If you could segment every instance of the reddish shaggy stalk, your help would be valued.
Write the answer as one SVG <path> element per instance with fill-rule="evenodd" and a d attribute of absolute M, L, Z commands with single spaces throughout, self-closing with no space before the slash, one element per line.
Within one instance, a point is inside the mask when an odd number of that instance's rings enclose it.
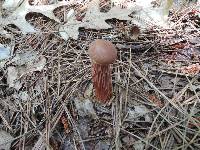
<path fill-rule="evenodd" d="M 117 56 L 117 51 L 114 45 L 109 41 L 104 40 L 100 39 L 97 39 L 90 44 L 89 49 L 89 55 L 91 59 L 92 65 L 92 74 L 93 82 L 95 90 L 96 99 L 100 102 L 105 103 L 109 101 L 111 99 L 112 95 L 112 88 L 111 75 L 110 64 L 111 64 L 116 60 Z"/>
<path fill-rule="evenodd" d="M 110 66 L 108 65 L 97 64 L 93 63 L 92 66 L 92 73 L 93 83 L 94 85 L 96 98 L 100 101 L 104 103 L 108 101 L 112 96 L 112 90 L 111 73 Z"/>

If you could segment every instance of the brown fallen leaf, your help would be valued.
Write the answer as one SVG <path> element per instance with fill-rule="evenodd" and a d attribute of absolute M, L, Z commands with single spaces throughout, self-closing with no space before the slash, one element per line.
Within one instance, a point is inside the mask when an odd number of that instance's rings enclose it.
<path fill-rule="evenodd" d="M 200 71 L 200 64 L 198 63 L 190 65 L 189 66 L 183 67 L 179 69 L 182 73 L 191 75 L 195 75 L 199 73 Z"/>
<path fill-rule="evenodd" d="M 63 125 L 65 132 L 67 135 L 70 131 L 70 127 L 67 119 L 65 115 L 63 114 L 60 119 L 61 119 L 61 121 Z"/>
<path fill-rule="evenodd" d="M 154 94 L 149 94 L 149 97 L 148 95 L 149 100 L 153 103 L 158 107 L 162 108 L 163 106 L 163 104 L 159 98 L 158 100 L 158 97 Z"/>

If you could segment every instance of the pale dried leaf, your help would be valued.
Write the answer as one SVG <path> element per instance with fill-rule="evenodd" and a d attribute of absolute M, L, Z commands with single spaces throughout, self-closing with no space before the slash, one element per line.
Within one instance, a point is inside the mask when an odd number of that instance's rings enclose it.
<path fill-rule="evenodd" d="M 5 30 L 1 27 L 0 28 L 0 34 L 4 36 L 6 38 L 12 38 L 12 35 L 10 34 Z M 0 16 L 0 22 L 3 20 Z"/>
<path fill-rule="evenodd" d="M 1 149 L 6 150 L 10 150 L 11 144 L 13 137 L 8 133 L 2 130 L 0 130 L 0 149 L 3 150 Z"/>
<path fill-rule="evenodd" d="M 96 118 L 97 116 L 95 111 L 93 107 L 93 103 L 88 99 L 84 99 L 84 100 L 77 99 L 75 98 L 74 100 L 76 108 L 77 108 L 78 112 L 79 115 L 83 117 L 88 116 L 92 116 L 90 117 Z"/>
<path fill-rule="evenodd" d="M 109 19 L 113 19 L 113 18 L 121 20 L 131 20 L 131 18 L 127 15 L 130 15 L 135 9 L 136 8 L 128 9 L 122 9 L 119 7 L 112 7 L 110 11 L 106 13 L 100 12 L 99 3 L 100 3 L 99 0 L 94 0 L 88 5 L 88 9 L 84 18 L 83 17 L 83 22 L 86 22 L 85 27 L 85 28 L 100 29 L 107 29 L 112 27 L 106 23 L 105 20 Z"/>
<path fill-rule="evenodd" d="M 80 21 L 77 21 L 74 15 L 72 18 L 71 16 L 71 20 L 70 18 L 67 23 L 62 26 L 60 26 L 59 31 L 59 32 L 61 36 L 64 40 L 68 40 L 69 38 L 70 37 L 74 39 L 78 39 L 79 32 L 78 31 L 81 26 L 85 26 L 83 25 L 85 24 Z"/>
<path fill-rule="evenodd" d="M 130 15 L 135 9 L 136 8 L 126 9 L 122 9 L 119 7 L 113 7 L 110 11 L 106 13 L 100 12 L 99 3 L 100 3 L 99 0 L 93 0 L 88 4 L 88 8 L 85 16 L 82 21 L 77 21 L 74 15 L 71 19 L 70 17 L 67 23 L 60 27 L 60 35 L 64 38 L 62 39 L 68 40 L 69 36 L 70 37 L 74 39 L 77 39 L 79 34 L 79 31 L 78 31 L 80 27 L 83 27 L 87 29 L 96 29 L 98 30 L 103 29 L 107 29 L 112 28 L 110 25 L 105 22 L 106 20 L 116 18 L 114 19 L 125 20 L 131 20 L 131 18 L 127 15 Z"/>
<path fill-rule="evenodd" d="M 134 109 L 130 109 L 128 110 L 128 114 L 127 119 L 130 120 L 134 120 L 140 117 L 144 116 L 145 120 L 145 121 L 150 122 L 151 122 L 152 119 L 151 118 L 148 113 L 150 111 L 143 105 L 137 105 L 139 106 L 134 106 Z"/>
<path fill-rule="evenodd" d="M 91 85 L 87 86 L 87 88 L 86 88 L 84 93 L 84 97 L 92 97 L 93 89 L 93 84 L 89 84 Z"/>
<path fill-rule="evenodd" d="M 21 4 L 23 0 L 5 0 L 5 1 L 2 6 L 2 8 L 6 9 L 7 10 L 12 10 L 16 8 L 16 7 L 20 5 L 20 2 Z"/>
<path fill-rule="evenodd" d="M 13 64 L 15 64 L 16 67 L 12 66 L 8 67 L 8 73 L 7 82 L 9 85 L 9 87 L 12 87 L 18 90 L 20 89 L 22 85 L 19 79 L 26 74 L 33 73 L 31 72 L 37 71 L 41 71 L 44 67 L 46 63 L 46 58 L 42 56 L 37 56 L 37 53 L 33 52 L 27 52 L 22 54 L 18 54 L 8 63 Z"/>
<path fill-rule="evenodd" d="M 95 146 L 95 148 L 93 149 L 98 150 L 109 150 L 111 146 L 111 143 L 108 141 L 101 141 L 99 140 Z"/>
<path fill-rule="evenodd" d="M 42 56 L 38 58 L 39 59 L 35 61 L 35 63 L 30 66 L 28 70 L 31 72 L 36 71 L 42 71 L 42 70 L 46 64 L 46 58 Z"/>
<path fill-rule="evenodd" d="M 17 26 L 22 32 L 22 33 L 35 32 L 36 32 L 35 28 L 27 22 L 25 18 L 27 14 L 31 12 L 35 12 L 40 13 L 58 22 L 60 22 L 58 18 L 54 15 L 53 10 L 57 8 L 58 7 L 65 5 L 69 5 L 71 3 L 67 2 L 63 1 L 64 2 L 59 2 L 55 4 L 49 5 L 45 5 L 33 6 L 29 5 L 28 1 L 26 0 L 22 2 L 22 4 L 13 11 L 12 14 L 5 18 L 0 18 L 0 25 L 5 26 L 9 24 L 13 24 Z"/>
<path fill-rule="evenodd" d="M 143 8 L 148 8 L 152 6 L 152 1 L 155 1 L 153 0 L 136 0 L 135 2 L 135 6 L 136 5 Z"/>
<path fill-rule="evenodd" d="M 12 87 L 16 89 L 17 90 L 19 90 L 21 88 L 22 84 L 19 80 L 18 82 L 19 75 L 19 71 L 18 68 L 14 67 L 15 66 L 11 66 L 7 68 L 7 83 L 11 89 L 11 87 Z"/>
<path fill-rule="evenodd" d="M 132 136 L 128 135 L 122 138 L 122 140 L 123 142 L 130 146 L 135 142 L 135 138 Z"/>
<path fill-rule="evenodd" d="M 30 96 L 29 96 L 27 91 L 20 91 L 17 95 L 17 93 L 12 96 L 17 100 L 17 99 L 21 101 L 26 102 L 30 99 Z"/>
<path fill-rule="evenodd" d="M 137 12 L 134 16 L 134 20 L 133 18 L 132 23 L 136 24 L 137 25 L 142 28 L 146 28 L 150 26 L 156 26 L 154 25 L 164 28 L 168 28 L 169 26 L 168 22 L 167 21 L 167 17 L 169 12 L 169 8 L 171 7 L 167 7 L 166 0 L 165 1 L 161 1 L 161 5 L 158 7 L 153 7 L 153 3 L 151 3 L 155 0 L 138 0 L 134 2 L 134 3 L 137 8 L 139 8 Z"/>
<path fill-rule="evenodd" d="M 74 26 L 73 25 L 71 26 L 60 26 L 59 29 L 59 33 L 62 38 L 67 41 L 71 36 L 72 38 L 77 39 L 78 38 L 78 34 L 73 34 L 78 32 L 76 32 L 77 31 L 76 27 L 74 30 L 72 27 L 72 29 L 69 28 Z M 72 32 L 74 31 L 75 29 L 75 32 Z"/>
<path fill-rule="evenodd" d="M 145 144 L 141 141 L 136 142 L 133 146 L 134 148 L 134 150 L 144 150 L 145 148 Z"/>
<path fill-rule="evenodd" d="M 134 17 L 139 19 L 133 19 L 132 22 L 133 23 L 141 27 L 142 28 L 147 28 L 149 26 L 153 26 L 155 25 L 160 27 L 167 28 L 168 26 L 168 24 L 166 20 L 167 19 L 163 14 L 163 9 L 161 8 L 142 8 Z"/>
<path fill-rule="evenodd" d="M 10 56 L 10 49 L 5 47 L 1 44 L 0 45 L 0 61 L 4 59 L 8 59 Z"/>
<path fill-rule="evenodd" d="M 105 19 L 106 14 L 105 16 L 106 13 L 101 13 L 100 10 L 99 5 L 100 1 L 98 0 L 93 0 L 90 4 L 89 2 L 88 9 L 84 18 L 83 17 L 83 22 L 86 22 L 85 26 L 86 28 L 99 29 L 107 29 L 112 27 L 105 22 L 106 17 Z"/>
<path fill-rule="evenodd" d="M 46 63 L 46 59 L 42 56 L 38 56 L 38 54 L 37 53 L 32 51 L 27 51 L 29 52 L 19 54 L 15 54 L 17 55 L 9 62 L 18 66 L 26 65 L 28 69 L 29 68 L 33 68 L 30 70 L 35 71 L 40 71 L 42 66 L 42 69 Z"/>
<path fill-rule="evenodd" d="M 75 12 L 74 9 L 70 9 L 70 10 L 66 16 L 66 19 L 64 20 L 69 20 L 73 15 L 74 17 Z"/>

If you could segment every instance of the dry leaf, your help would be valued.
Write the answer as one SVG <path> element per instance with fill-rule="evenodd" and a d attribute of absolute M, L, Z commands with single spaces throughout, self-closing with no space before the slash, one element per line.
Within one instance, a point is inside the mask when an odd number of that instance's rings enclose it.
<path fill-rule="evenodd" d="M 16 89 L 17 90 L 19 90 L 21 88 L 22 84 L 19 80 L 18 82 L 19 75 L 19 71 L 16 67 L 12 66 L 11 66 L 7 68 L 7 85 L 8 83 L 9 87 L 12 87 Z"/>
<path fill-rule="evenodd" d="M 86 99 L 82 100 L 74 98 L 76 99 L 74 99 L 75 105 L 76 109 L 77 108 L 79 116 L 85 117 L 86 116 L 91 116 L 93 118 L 97 118 L 97 116 L 93 106 L 93 103 L 88 99 Z"/>
<path fill-rule="evenodd" d="M 4 18 L 0 18 L 0 26 L 5 26 L 9 24 L 13 24 L 17 26 L 22 32 L 22 33 L 35 32 L 36 32 L 35 28 L 26 21 L 25 17 L 28 13 L 33 12 L 41 13 L 42 14 L 58 22 L 59 22 L 59 19 L 54 15 L 53 10 L 57 8 L 58 7 L 65 5 L 69 5 L 70 3 L 65 1 L 59 2 L 55 4 L 48 5 L 30 6 L 28 0 L 24 0 L 22 4 L 13 11 L 8 17 Z M 13 7 L 17 6 L 16 5 L 16 3 L 11 4 L 10 2 L 9 7 L 6 5 L 6 3 L 11 0 L 7 0 L 4 2 L 4 6 L 5 8 L 9 8 L 13 5 L 14 5 Z"/>
<path fill-rule="evenodd" d="M 149 113 L 149 110 L 143 105 L 137 105 L 139 106 L 134 106 L 134 109 L 128 109 L 128 113 L 127 120 L 134 120 L 138 119 L 143 116 L 144 117 L 146 122 L 151 122 L 152 120 L 152 119 L 148 113 Z"/>
<path fill-rule="evenodd" d="M 7 10 L 13 10 L 20 5 L 21 2 L 22 4 L 23 0 L 5 0 L 4 4 L 3 2 L 2 8 L 6 9 Z"/>
<path fill-rule="evenodd" d="M 135 142 L 134 146 L 133 144 L 134 150 L 144 150 L 145 149 L 145 145 L 142 141 L 139 141 Z"/>
<path fill-rule="evenodd" d="M 131 20 L 131 18 L 127 15 L 130 15 L 133 11 L 136 8 L 128 9 L 122 9 L 119 7 L 113 7 L 109 12 L 105 13 L 100 12 L 99 3 L 100 3 L 99 0 L 94 0 L 89 4 L 88 8 L 88 12 L 87 10 L 85 17 L 83 18 L 83 22 L 88 22 L 85 24 L 85 28 L 100 29 L 104 29 L 113 28 L 105 22 L 105 20 L 110 19 L 117 18 L 115 19 L 124 20 Z"/>
<path fill-rule="evenodd" d="M 64 38 L 62 39 L 68 40 L 69 36 L 70 37 L 74 39 L 77 39 L 79 34 L 79 31 L 78 31 L 80 27 L 83 27 L 87 29 L 98 29 L 96 30 L 103 29 L 107 29 L 112 28 L 110 25 L 105 22 L 107 19 L 111 19 L 115 18 L 121 20 L 131 20 L 131 18 L 127 15 L 130 15 L 135 9 L 136 8 L 128 9 L 122 9 L 119 7 L 112 7 L 110 11 L 106 13 L 100 12 L 99 3 L 100 3 L 99 0 L 93 0 L 88 4 L 88 8 L 85 17 L 81 20 L 83 21 L 77 21 L 76 17 L 74 16 L 69 19 L 67 23 L 60 27 L 60 35 Z"/>
<path fill-rule="evenodd" d="M 161 108 L 163 107 L 163 104 L 159 98 L 154 94 L 150 94 L 148 97 L 150 101 L 158 107 Z"/>
<path fill-rule="evenodd" d="M 81 26 L 85 26 L 83 25 L 85 24 L 80 21 L 77 21 L 75 17 L 76 16 L 72 17 L 70 18 L 72 19 L 68 20 L 68 21 L 65 25 L 61 26 L 60 25 L 59 32 L 61 36 L 64 40 L 68 40 L 69 38 L 70 37 L 74 39 L 78 39 L 79 32 L 78 31 Z"/>
<path fill-rule="evenodd" d="M 0 130 L 0 149 L 3 150 L 10 150 L 11 144 L 13 137 L 8 133 L 2 130 Z"/>
<path fill-rule="evenodd" d="M 151 0 L 143 1 L 139 1 L 128 3 L 129 9 L 122 9 L 118 6 L 112 7 L 111 10 L 106 13 L 100 12 L 99 4 L 101 0 L 92 0 L 88 5 L 85 17 L 79 22 L 76 17 L 73 13 L 69 12 L 67 16 L 69 21 L 63 25 L 60 24 L 59 32 L 61 36 L 64 40 L 68 40 L 70 37 L 77 40 L 79 33 L 78 31 L 80 27 L 95 29 L 104 29 L 113 28 L 105 22 L 108 18 L 109 19 L 115 18 L 121 20 L 132 20 L 134 24 L 137 22 L 135 18 L 133 20 L 129 16 L 133 11 L 137 11 L 136 16 L 142 20 L 153 23 L 158 24 L 163 24 L 163 15 L 161 15 L 162 8 L 152 8 Z M 0 17 L 0 26 L 4 27 L 9 24 L 13 24 L 17 26 L 23 33 L 36 32 L 36 29 L 32 25 L 27 22 L 25 18 L 28 13 L 33 12 L 40 13 L 51 19 L 55 20 L 56 22 L 60 23 L 59 19 L 54 15 L 53 10 L 61 6 L 70 5 L 79 3 L 74 1 L 64 1 L 49 5 L 45 5 L 33 6 L 29 5 L 27 0 L 22 1 L 18 0 L 14 2 L 10 0 L 5 0 L 4 5 L 3 5 L 5 9 L 15 8 L 10 15 L 9 13 L 7 18 Z M 1 29 L 4 32 L 0 32 L 0 34 L 5 34 L 5 30 Z M 142 24 L 140 23 L 141 26 L 145 23 L 142 21 Z M 123 3 L 125 1 L 120 1 Z"/>
<path fill-rule="evenodd" d="M 62 1 L 55 4 L 34 6 L 29 5 L 28 0 L 23 0 L 25 1 L 18 0 L 14 2 L 11 0 L 5 0 L 4 5 L 3 5 L 5 9 L 15 8 L 11 14 L 8 14 L 8 17 L 0 17 L 0 26 L 4 27 L 9 24 L 14 24 L 24 33 L 32 32 L 36 32 L 36 29 L 30 24 L 26 21 L 25 17 L 28 13 L 33 12 L 40 13 L 60 23 L 59 33 L 64 40 L 68 40 L 70 37 L 77 40 L 79 33 L 78 31 L 80 27 L 95 29 L 104 29 L 113 28 L 105 22 L 108 18 L 109 19 L 115 18 L 121 20 L 132 20 L 132 23 L 139 25 L 141 27 L 145 27 L 144 24 L 149 25 L 156 25 L 164 27 L 169 26 L 166 22 L 164 13 L 163 12 L 164 6 L 162 5 L 158 8 L 154 8 L 152 4 L 152 0 L 142 0 L 131 2 L 124 1 L 124 0 L 120 1 L 120 6 L 116 6 L 111 8 L 111 10 L 106 13 L 100 12 L 99 4 L 101 0 L 92 0 L 88 5 L 85 17 L 79 22 L 76 17 L 73 13 L 69 12 L 67 16 L 68 17 L 68 21 L 66 24 L 62 25 L 57 17 L 54 15 L 53 10 L 61 6 L 70 5 L 74 5 L 78 3 L 78 1 Z M 122 3 L 127 3 L 127 9 L 121 9 L 120 7 Z M 136 12 L 133 19 L 128 16 L 134 11 Z M 0 34 L 4 34 L 1 31 Z"/>
<path fill-rule="evenodd" d="M 0 45 L 0 63 L 2 59 L 3 60 L 6 59 L 10 57 L 10 49 L 5 47 L 1 44 Z"/>
<path fill-rule="evenodd" d="M 8 71 L 7 76 L 8 74 L 7 80 L 7 84 L 8 82 L 9 87 L 12 87 L 18 90 L 21 88 L 22 84 L 19 79 L 26 74 L 33 73 L 31 72 L 37 71 L 41 71 L 44 67 L 46 63 L 46 58 L 42 56 L 38 57 L 36 52 L 27 52 L 22 54 L 18 54 L 8 63 L 15 65 L 15 67 L 13 66 L 8 67 Z"/>
<path fill-rule="evenodd" d="M 186 74 L 195 75 L 199 73 L 200 71 L 200 64 L 198 63 L 194 64 L 193 64 L 186 67 L 183 67 L 179 69 L 182 73 Z"/>
<path fill-rule="evenodd" d="M 142 28 L 147 28 L 149 26 L 158 26 L 164 28 L 168 28 L 169 26 L 168 21 L 167 23 L 167 18 L 169 11 L 168 7 L 166 7 L 167 3 L 166 3 L 167 1 L 165 0 L 160 2 L 160 6 L 154 7 L 153 1 L 156 1 L 154 0 L 137 0 L 133 3 L 139 8 L 137 14 L 136 13 L 133 17 L 135 18 L 132 20 L 132 23 L 137 25 Z"/>
<path fill-rule="evenodd" d="M 61 121 L 63 125 L 65 133 L 68 134 L 70 131 L 70 127 L 67 117 L 64 115 L 61 116 Z"/>

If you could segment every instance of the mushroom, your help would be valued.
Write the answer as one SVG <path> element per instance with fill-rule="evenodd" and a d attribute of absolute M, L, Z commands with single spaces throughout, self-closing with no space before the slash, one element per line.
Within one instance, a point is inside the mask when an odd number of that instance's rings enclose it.
<path fill-rule="evenodd" d="M 106 41 L 101 39 L 97 39 L 90 44 L 89 49 L 89 55 L 91 59 L 92 65 L 92 78 L 95 91 L 96 99 L 101 102 L 104 103 L 105 103 L 111 99 L 112 95 L 112 84 L 110 64 L 111 64 L 116 60 L 117 56 L 117 51 L 115 47 L 110 41 Z"/>

